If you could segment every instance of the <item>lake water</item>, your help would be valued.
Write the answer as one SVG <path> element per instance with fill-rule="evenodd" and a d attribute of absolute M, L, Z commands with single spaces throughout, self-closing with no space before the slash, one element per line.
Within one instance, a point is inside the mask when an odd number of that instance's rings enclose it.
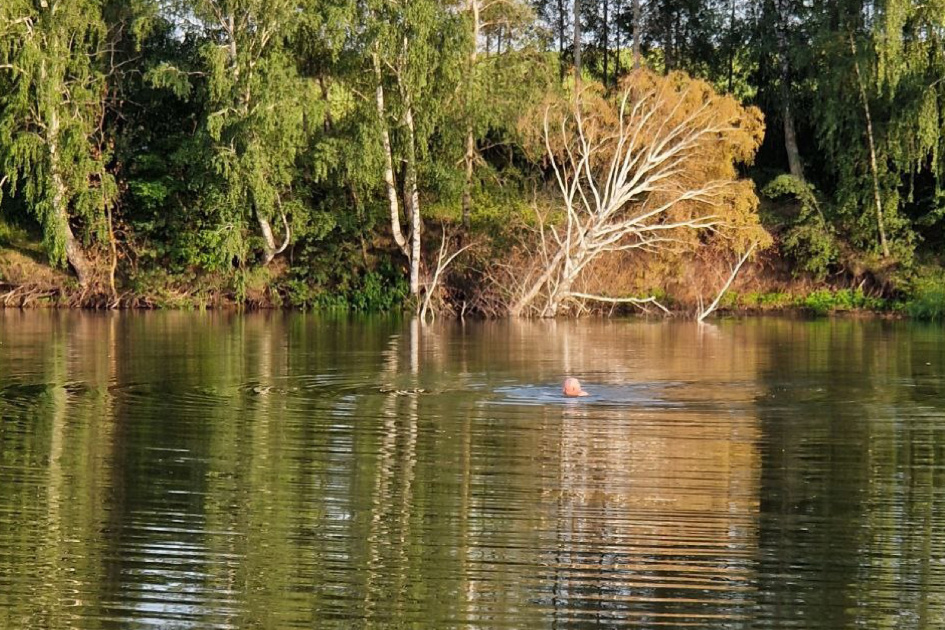
<path fill-rule="evenodd" d="M 449 323 L 426 328 L 398 318 L 345 319 L 309 315 L 168 313 L 110 314 L 0 311 L 0 628 L 548 628 L 635 627 L 758 628 L 941 628 L 945 623 L 945 328 L 901 322 L 761 319 L 715 323 L 623 321 Z M 564 400 L 557 392 L 565 375 L 578 376 L 591 396 Z"/>

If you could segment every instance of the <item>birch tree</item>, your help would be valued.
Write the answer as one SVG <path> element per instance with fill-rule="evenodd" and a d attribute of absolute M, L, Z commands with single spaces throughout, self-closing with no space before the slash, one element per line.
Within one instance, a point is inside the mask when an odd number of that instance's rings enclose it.
<path fill-rule="evenodd" d="M 762 139 L 763 127 L 759 110 L 741 106 L 733 98 L 716 94 L 708 84 L 676 72 L 664 77 L 638 69 L 623 82 L 615 100 L 587 90 L 571 106 L 557 102 L 543 106 L 535 140 L 541 141 L 557 187 L 560 219 L 542 230 L 538 263 L 523 279 L 510 309 L 513 315 L 555 316 L 573 303 L 588 301 L 637 302 L 652 300 L 586 293 L 581 290 L 583 274 L 600 258 L 633 251 L 658 255 L 664 251 L 697 248 L 709 237 L 725 239 L 727 248 L 744 253 L 757 244 L 767 245 L 769 237 L 760 226 L 756 212 L 757 202 L 752 184 L 737 177 L 736 163 L 750 163 Z"/>
<path fill-rule="evenodd" d="M 202 127 L 213 146 L 213 169 L 222 181 L 215 199 L 221 230 L 230 235 L 225 248 L 242 261 L 248 252 L 242 236 L 254 224 L 262 243 L 261 264 L 266 265 L 290 245 L 291 232 L 287 206 L 292 197 L 292 185 L 300 152 L 305 148 L 309 132 L 322 118 L 321 101 L 312 83 L 299 75 L 291 46 L 300 23 L 300 12 L 307 8 L 292 0 L 173 0 L 169 7 L 179 28 L 204 41 L 197 69 L 162 66 L 151 73 L 156 85 L 171 87 L 184 95 L 191 89 L 190 77 L 195 76 L 206 82 L 208 111 Z"/>
<path fill-rule="evenodd" d="M 373 82 L 373 98 L 376 108 L 378 133 L 383 154 L 384 185 L 386 189 L 392 235 L 396 244 L 408 261 L 410 294 L 416 299 L 420 297 L 423 230 L 420 178 L 430 151 L 430 141 L 440 128 L 448 100 L 453 97 L 460 82 L 459 73 L 469 42 L 463 38 L 463 31 L 456 19 L 441 3 L 430 0 L 393 0 L 388 2 L 373 1 L 366 3 L 361 47 L 367 50 Z"/>
<path fill-rule="evenodd" d="M 0 5 L 0 194 L 22 195 L 42 227 L 45 248 L 53 265 L 70 265 L 82 287 L 88 284 L 93 271 L 81 236 L 103 232 L 105 208 L 114 194 L 114 182 L 107 172 L 98 137 L 103 120 L 106 83 L 103 59 L 107 28 L 101 12 L 101 3 L 94 0 L 5 0 Z"/>

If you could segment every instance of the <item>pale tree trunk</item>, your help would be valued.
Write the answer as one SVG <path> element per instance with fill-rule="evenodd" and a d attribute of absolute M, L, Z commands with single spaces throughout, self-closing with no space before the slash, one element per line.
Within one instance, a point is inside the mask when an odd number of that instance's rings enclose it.
<path fill-rule="evenodd" d="M 52 103 L 49 108 L 46 133 L 46 140 L 49 153 L 52 185 L 52 203 L 53 215 L 52 220 L 55 224 L 55 229 L 62 235 L 67 262 L 73 269 L 81 287 L 87 287 L 90 277 L 90 268 L 81 245 L 75 236 L 69 223 L 68 200 L 67 188 L 61 172 L 61 157 L 59 147 L 60 123 L 59 114 L 56 103 Z M 46 78 L 45 61 L 40 72 L 45 84 Z"/>
<path fill-rule="evenodd" d="M 273 233 L 269 221 L 256 210 L 257 221 L 263 236 L 264 246 L 263 264 L 264 266 L 271 262 L 275 256 L 276 250 L 276 246 Z"/>
<path fill-rule="evenodd" d="M 787 17 L 781 0 L 779 0 L 777 6 L 777 25 L 776 29 L 780 74 L 780 89 L 782 114 L 784 130 L 785 146 L 791 175 L 800 180 L 804 179 L 803 168 L 798 148 L 793 114 L 791 104 L 790 81 L 790 67 L 788 55 L 787 30 Z"/>
<path fill-rule="evenodd" d="M 229 41 L 229 52 L 233 66 L 234 75 L 237 80 L 239 79 L 240 71 L 237 54 L 236 36 L 235 23 L 233 14 L 232 13 L 228 15 L 227 22 L 227 26 Z"/>
<path fill-rule="evenodd" d="M 883 256 L 887 258 L 891 256 L 885 232 L 883 208 L 879 180 L 878 167 L 870 109 L 864 82 L 856 56 L 857 52 L 854 37 L 851 31 L 849 36 L 854 66 L 866 121 L 868 144 L 870 155 L 870 164 L 873 183 L 873 188 L 878 230 Z"/>
<path fill-rule="evenodd" d="M 467 111 L 466 142 L 464 158 L 465 172 L 465 178 L 462 202 L 462 221 L 464 228 L 468 229 L 470 225 L 472 206 L 472 191 L 476 150 L 474 132 L 471 118 L 473 113 Z M 478 58 L 478 44 L 480 33 L 480 0 L 469 0 L 468 6 L 473 22 L 472 28 L 473 44 L 469 59 L 469 64 L 467 78 L 471 83 L 469 87 L 470 92 L 477 89 L 476 80 L 476 70 Z M 467 110 L 470 108 L 471 94 L 467 93 Z"/>
<path fill-rule="evenodd" d="M 390 134 L 387 122 L 387 118 L 379 55 L 375 49 L 372 55 L 377 86 L 376 91 L 376 104 L 381 134 L 384 157 L 384 179 L 388 195 L 390 218 L 393 237 L 397 245 L 406 256 L 410 256 L 406 240 L 402 232 L 399 202 L 394 172 Z"/>
<path fill-rule="evenodd" d="M 273 260 L 275 256 L 283 252 L 288 246 L 291 234 L 288 222 L 283 214 L 283 221 L 285 229 L 285 240 L 281 246 L 277 246 L 270 223 L 257 209 L 255 213 L 264 241 L 264 247 L 263 266 L 267 265 Z"/>
<path fill-rule="evenodd" d="M 464 228 L 469 229 L 471 221 L 472 205 L 472 192 L 474 173 L 474 166 L 476 153 L 475 140 L 471 124 L 467 125 L 466 146 L 464 158 L 465 164 L 465 178 L 462 202 L 462 222 Z"/>
<path fill-rule="evenodd" d="M 557 271 L 560 264 L 565 255 L 564 249 L 562 247 L 547 265 L 545 269 L 542 273 L 529 287 L 510 308 L 510 315 L 517 317 L 522 315 L 527 307 L 536 299 L 539 293 L 548 283 Z"/>
<path fill-rule="evenodd" d="M 573 50 L 575 77 L 576 84 L 580 85 L 581 77 L 582 62 L 581 58 L 582 46 L 581 40 L 582 36 L 581 31 L 581 0 L 573 0 L 573 9 L 574 31 Z"/>
<path fill-rule="evenodd" d="M 412 106 L 408 104 L 405 115 L 405 121 L 408 133 L 406 179 L 407 194 L 409 195 L 410 207 L 411 235 L 410 266 L 410 291 L 413 296 L 419 296 L 420 286 L 421 227 L 422 227 L 418 189 L 417 175 L 415 135 L 415 128 L 412 110 Z"/>
<path fill-rule="evenodd" d="M 641 64 L 641 53 L 642 21 L 641 0 L 633 0 L 633 67 L 635 69 L 639 68 Z"/>

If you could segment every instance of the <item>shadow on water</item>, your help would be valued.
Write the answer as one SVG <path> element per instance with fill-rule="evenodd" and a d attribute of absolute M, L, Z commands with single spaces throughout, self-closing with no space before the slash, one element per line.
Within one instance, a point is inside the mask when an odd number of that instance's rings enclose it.
<path fill-rule="evenodd" d="M 174 628 L 474 627 L 939 628 L 945 611 L 943 367 L 945 347 L 941 329 L 875 322 L 762 320 L 706 326 L 638 321 L 498 322 L 427 327 L 394 318 L 358 320 L 301 315 L 0 313 L 0 627 Z M 559 391 L 564 375 L 577 375 L 592 396 L 565 400 Z"/>

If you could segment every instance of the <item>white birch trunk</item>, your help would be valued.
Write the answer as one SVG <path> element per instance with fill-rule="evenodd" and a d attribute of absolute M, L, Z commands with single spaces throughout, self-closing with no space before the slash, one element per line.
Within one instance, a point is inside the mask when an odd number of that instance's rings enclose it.
<path fill-rule="evenodd" d="M 864 82 L 856 56 L 857 52 L 854 38 L 851 32 L 850 42 L 856 76 L 866 121 L 868 145 L 870 156 L 870 164 L 873 183 L 873 190 L 878 230 L 883 257 L 889 258 L 890 252 L 885 231 L 883 208 L 879 180 L 878 167 L 870 109 Z"/>
<path fill-rule="evenodd" d="M 263 236 L 264 244 L 263 266 L 268 265 L 275 257 L 277 249 L 273 233 L 269 221 L 256 210 L 257 221 Z"/>
<path fill-rule="evenodd" d="M 68 200 L 67 189 L 61 171 L 61 157 L 59 147 L 60 123 L 59 114 L 56 103 L 52 103 L 49 108 L 46 133 L 46 141 L 49 154 L 52 185 L 52 202 L 54 229 L 61 234 L 67 261 L 76 274 L 80 286 L 85 287 L 89 284 L 90 269 L 83 250 L 74 234 L 69 223 Z M 41 71 L 42 79 L 46 80 L 45 61 Z"/>
<path fill-rule="evenodd" d="M 391 227 L 394 241 L 408 259 L 410 255 L 401 227 L 400 209 L 394 171 L 390 134 L 387 122 L 384 88 L 383 89 L 380 60 L 376 50 L 372 54 L 375 76 L 377 85 L 376 90 L 376 105 L 379 121 L 385 165 L 384 170 L 384 179 L 388 195 Z"/>
<path fill-rule="evenodd" d="M 463 226 L 468 229 L 470 225 L 472 206 L 472 189 L 476 151 L 474 133 L 471 119 L 472 113 L 467 110 L 466 144 L 464 157 L 465 167 L 465 179 L 462 203 L 462 218 Z M 469 59 L 469 64 L 467 80 L 471 82 L 468 88 L 467 99 L 467 109 L 471 108 L 468 104 L 472 97 L 469 93 L 476 89 L 475 79 L 478 56 L 478 42 L 480 34 L 480 0 L 469 0 L 467 7 L 472 17 L 472 26 L 473 44 Z"/>
<path fill-rule="evenodd" d="M 408 148 L 407 179 L 406 183 L 410 201 L 411 240 L 410 261 L 410 291 L 412 296 L 419 296 L 420 284 L 421 230 L 422 226 L 417 178 L 416 151 L 415 142 L 415 129 L 412 111 L 412 106 L 408 104 L 405 115 L 405 121 L 408 132 Z"/>

